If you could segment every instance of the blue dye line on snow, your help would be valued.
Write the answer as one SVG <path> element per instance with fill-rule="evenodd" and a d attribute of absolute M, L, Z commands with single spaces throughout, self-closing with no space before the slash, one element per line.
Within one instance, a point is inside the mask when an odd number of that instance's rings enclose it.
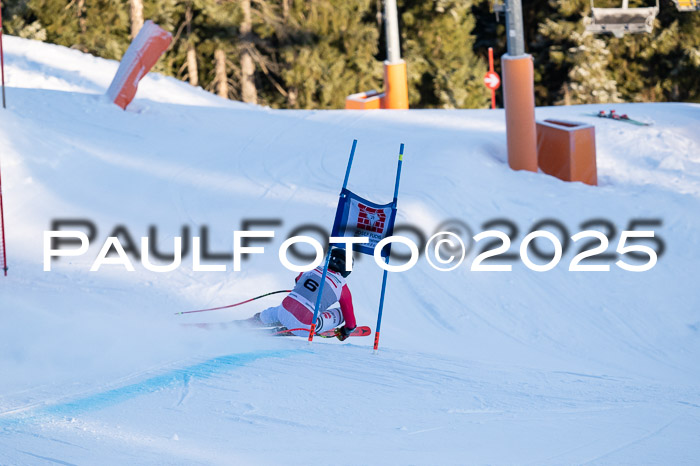
<path fill-rule="evenodd" d="M 68 402 L 34 408 L 6 417 L 0 417 L 0 428 L 21 424 L 47 417 L 71 417 L 112 406 L 142 395 L 153 393 L 161 390 L 181 385 L 188 379 L 206 379 L 218 374 L 222 374 L 260 359 L 279 357 L 284 357 L 294 353 L 309 352 L 304 350 L 267 350 L 262 351 L 229 355 L 213 358 L 197 364 L 183 368 L 174 369 L 136 383 L 94 394 Z"/>

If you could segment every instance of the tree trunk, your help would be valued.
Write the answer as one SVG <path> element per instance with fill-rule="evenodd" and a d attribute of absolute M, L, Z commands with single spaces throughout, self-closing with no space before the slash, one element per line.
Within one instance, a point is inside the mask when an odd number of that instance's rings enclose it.
<path fill-rule="evenodd" d="M 289 15 L 290 4 L 290 0 L 282 0 L 283 4 L 283 19 L 285 23 L 288 21 Z"/>
<path fill-rule="evenodd" d="M 189 82 L 192 86 L 198 86 L 198 69 L 196 51 L 194 45 L 190 43 L 187 50 L 187 66 Z"/>
<path fill-rule="evenodd" d="M 85 34 L 87 30 L 86 20 L 85 13 L 85 0 L 77 0 L 77 13 L 79 25 L 81 33 Z"/>
<path fill-rule="evenodd" d="M 191 85 L 196 86 L 199 84 L 198 79 L 198 71 L 196 50 L 193 43 L 189 41 L 186 56 L 188 78 Z M 193 16 L 191 2 L 188 2 L 185 14 L 185 19 L 188 39 L 188 41 L 191 35 L 191 28 Z"/>
<path fill-rule="evenodd" d="M 217 94 L 221 97 L 228 98 L 229 93 L 227 77 L 226 62 L 226 54 L 222 49 L 218 48 L 214 51 L 215 67 L 215 75 Z"/>
<path fill-rule="evenodd" d="M 568 106 L 572 105 L 571 100 L 571 95 L 569 85 L 568 83 L 565 83 L 563 87 L 564 89 L 564 105 Z"/>
<path fill-rule="evenodd" d="M 247 103 L 257 104 L 257 92 L 254 79 L 255 68 L 252 56 L 251 51 L 254 46 L 252 34 L 252 27 L 251 4 L 251 0 L 242 0 L 241 5 L 243 12 L 243 20 L 240 31 L 241 49 L 241 90 L 242 100 Z"/>
<path fill-rule="evenodd" d="M 298 92 L 296 88 L 297 87 L 292 87 L 288 89 L 287 99 L 288 103 L 288 108 L 289 108 L 293 109 L 298 108 Z"/>
<path fill-rule="evenodd" d="M 143 0 L 130 0 L 130 8 L 131 30 L 131 38 L 134 39 L 142 27 L 144 22 L 143 13 Z"/>

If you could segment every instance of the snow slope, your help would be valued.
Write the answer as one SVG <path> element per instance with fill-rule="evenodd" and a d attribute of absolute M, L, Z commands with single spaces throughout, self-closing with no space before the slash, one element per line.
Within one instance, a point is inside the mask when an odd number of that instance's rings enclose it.
<path fill-rule="evenodd" d="M 600 106 L 539 108 L 536 115 L 596 124 L 600 187 L 565 183 L 545 175 L 510 171 L 505 162 L 505 128 L 502 110 L 375 112 L 337 111 L 277 111 L 223 100 L 173 79 L 151 74 L 143 80 L 136 99 L 125 113 L 102 97 L 118 64 L 52 45 L 5 36 L 8 109 L 0 113 L 0 149 L 10 272 L 0 283 L 0 464 L 168 463 L 233 464 L 694 464 L 700 459 L 700 373 L 700 296 L 697 285 L 700 215 L 700 106 L 691 104 L 624 104 L 615 110 L 654 124 L 648 128 L 588 117 Z M 573 236 L 587 220 L 603 217 L 622 231 L 633 218 L 660 219 L 663 225 L 654 228 L 666 249 L 651 272 L 631 273 L 612 265 L 610 272 L 574 273 L 567 268 L 578 247 L 570 247 L 558 268 L 538 274 L 514 259 L 512 272 L 470 272 L 476 248 L 455 272 L 437 272 L 423 258 L 409 273 L 390 274 L 379 354 L 371 354 L 371 339 L 307 344 L 299 338 L 276 339 L 230 328 L 206 331 L 180 324 L 244 318 L 279 301 L 275 296 L 227 311 L 175 316 L 174 312 L 228 304 L 292 285 L 293 274 L 278 264 L 277 247 L 297 225 L 311 223 L 330 227 L 352 139 L 359 141 L 349 188 L 380 203 L 390 200 L 399 142 L 406 144 L 399 203 L 399 222 L 414 224 L 430 235 L 447 219 L 460 219 L 478 234 L 489 220 L 507 217 L 520 228 L 512 250 L 536 221 L 558 218 Z M 278 218 L 282 221 L 265 253 L 246 261 L 241 272 L 210 272 L 193 272 L 190 255 L 176 272 L 162 274 L 107 265 L 94 274 L 87 271 L 109 233 L 122 224 L 136 239 L 157 225 L 159 250 L 172 251 L 172 240 L 187 225 L 192 236 L 208 225 L 212 252 L 231 252 L 232 234 L 244 219 Z M 49 272 L 42 272 L 43 234 L 53 219 L 88 218 L 98 226 L 98 238 L 84 257 L 58 260 Z M 359 258 L 350 281 L 359 322 L 375 327 L 381 272 L 369 258 Z"/>

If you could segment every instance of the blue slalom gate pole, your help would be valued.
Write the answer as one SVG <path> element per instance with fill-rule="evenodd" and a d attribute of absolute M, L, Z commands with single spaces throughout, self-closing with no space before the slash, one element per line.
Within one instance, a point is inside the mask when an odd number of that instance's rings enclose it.
<path fill-rule="evenodd" d="M 319 285 L 317 298 L 316 300 L 313 318 L 308 339 L 309 343 L 313 342 L 313 337 L 315 333 L 316 321 L 317 321 L 320 304 L 321 299 L 327 274 L 328 267 L 330 256 L 331 249 L 329 243 L 329 248 L 325 258 L 323 271 L 321 279 L 321 283 Z"/>
<path fill-rule="evenodd" d="M 349 177 L 352 165 L 357 144 L 358 140 L 354 138 L 350 155 L 343 184 L 343 189 L 347 189 L 347 184 L 349 180 Z"/>
<path fill-rule="evenodd" d="M 384 270 L 382 284 L 380 299 L 377 322 L 375 330 L 374 349 L 375 353 L 378 349 L 379 339 L 380 335 L 384 301 L 385 295 L 387 278 L 388 274 L 387 270 Z M 395 188 L 393 200 L 393 208 L 396 212 L 400 179 L 404 150 L 404 144 L 401 143 L 395 183 Z M 388 266 L 390 257 L 387 254 L 385 262 Z M 391 233 L 393 234 L 393 224 Z"/>
<path fill-rule="evenodd" d="M 310 344 L 313 340 L 313 337 L 315 333 L 315 329 L 322 295 L 325 283 L 331 251 L 331 246 L 330 243 L 326 254 L 322 276 L 315 305 L 314 313 L 308 340 Z M 345 190 L 347 185 L 358 140 L 354 138 L 351 150 L 342 189 Z"/>
<path fill-rule="evenodd" d="M 386 287 L 388 272 L 384 269 L 383 277 L 379 307 L 378 318 L 375 330 L 374 349 L 375 353 L 378 349 L 379 339 L 381 328 L 381 324 L 383 309 L 384 299 Z M 385 263 L 388 264 L 390 259 L 387 256 Z"/>

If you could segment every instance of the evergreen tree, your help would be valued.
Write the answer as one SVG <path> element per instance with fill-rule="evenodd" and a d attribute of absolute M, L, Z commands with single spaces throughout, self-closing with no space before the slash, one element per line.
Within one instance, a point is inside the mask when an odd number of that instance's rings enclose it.
<path fill-rule="evenodd" d="M 371 0 L 293 0 L 288 5 L 288 15 L 284 28 L 276 33 L 280 46 L 281 73 L 288 95 L 287 105 L 292 108 L 343 108 L 345 97 L 353 93 L 379 88 L 382 75 L 381 63 L 376 60 L 378 35 L 376 24 L 367 20 L 371 4 Z"/>
<path fill-rule="evenodd" d="M 474 53 L 475 38 L 472 33 L 476 23 L 471 13 L 472 0 L 442 0 L 428 1 L 406 0 L 401 4 L 402 18 L 401 31 L 404 59 L 408 62 L 409 84 L 409 100 L 412 107 L 431 108 L 484 108 L 488 106 L 491 92 L 483 85 L 483 77 L 487 69 L 485 61 Z"/>
<path fill-rule="evenodd" d="M 3 14 L 3 27 L 4 33 L 14 35 L 25 38 L 43 41 L 47 40 L 47 32 L 33 13 L 28 4 L 28 0 L 19 0 L 9 4 L 2 2 Z"/>
<path fill-rule="evenodd" d="M 662 1 L 653 32 L 649 34 L 629 34 L 619 39 L 609 35 L 592 35 L 584 32 L 583 18 L 590 14 L 590 2 L 586 0 L 535 0 L 524 5 L 525 28 L 528 50 L 535 57 L 535 90 L 538 105 L 552 105 L 556 103 L 585 103 L 597 101 L 698 101 L 700 97 L 700 68 L 696 59 L 700 45 L 700 18 L 698 13 L 679 13 L 670 0 Z M 616 0 L 595 0 L 595 7 L 621 7 L 621 2 Z M 630 0 L 629 7 L 655 6 L 654 0 Z"/>
<path fill-rule="evenodd" d="M 584 66 L 591 64 L 586 62 L 585 54 L 586 40 L 592 40 L 595 36 L 582 36 L 584 32 L 583 17 L 588 13 L 590 6 L 589 0 L 536 0 L 525 7 L 527 52 L 532 54 L 534 61 L 536 105 L 553 105 L 557 103 L 575 104 L 580 103 L 571 98 L 572 77 L 581 77 L 587 71 L 571 72 L 577 64 Z M 603 44 L 595 43 L 599 49 Z"/>
<path fill-rule="evenodd" d="M 30 19 L 35 28 L 45 31 L 46 41 L 66 46 L 107 58 L 120 59 L 129 44 L 130 23 L 128 10 L 122 1 L 94 0 L 87 2 L 83 0 L 74 0 L 70 2 L 51 0 L 29 0 L 26 4 Z"/>
<path fill-rule="evenodd" d="M 621 102 L 616 82 L 613 78 L 609 65 L 611 61 L 611 53 L 607 50 L 605 41 L 592 35 L 574 32 L 571 37 L 578 45 L 569 49 L 569 58 L 573 65 L 569 74 L 569 81 L 566 85 L 564 103 L 608 103 Z"/>
<path fill-rule="evenodd" d="M 138 9 L 142 3 L 142 18 L 151 20 L 173 34 L 173 43 L 153 70 L 181 78 L 230 98 L 243 99 L 243 88 L 261 104 L 286 108 L 342 108 L 347 94 L 382 87 L 382 66 L 385 50 L 381 0 L 17 0 L 3 3 L 5 32 L 32 39 L 44 40 L 112 59 L 121 58 L 141 20 Z M 679 13 L 669 0 L 663 0 L 652 34 L 627 35 L 620 39 L 605 35 L 593 36 L 584 32 L 583 18 L 590 13 L 590 0 L 530 0 L 523 3 L 526 49 L 535 59 L 535 95 L 537 104 L 631 101 L 700 101 L 700 13 Z M 491 0 L 398 0 L 402 49 L 408 65 L 410 107 L 475 108 L 487 106 L 489 93 L 481 81 L 486 68 L 486 48 L 493 46 L 497 58 L 506 51 L 504 19 L 498 24 L 491 9 Z M 597 7 L 620 7 L 620 0 L 594 0 Z M 630 7 L 654 5 L 654 0 L 630 0 Z M 246 21 L 245 2 L 250 4 L 250 16 Z"/>
<path fill-rule="evenodd" d="M 608 38 L 608 46 L 613 58 L 610 68 L 615 78 L 620 84 L 620 93 L 625 101 L 700 101 L 700 13 L 682 13 L 677 11 L 670 2 L 663 2 L 661 11 L 656 20 L 653 33 L 648 35 L 626 36 L 620 39 Z"/>
<path fill-rule="evenodd" d="M 227 98 L 241 99 L 241 81 L 238 67 L 233 65 L 234 61 L 240 63 L 237 46 L 241 19 L 241 12 L 234 1 L 208 1 L 203 3 L 195 25 L 199 41 L 197 49 L 203 88 Z"/>

